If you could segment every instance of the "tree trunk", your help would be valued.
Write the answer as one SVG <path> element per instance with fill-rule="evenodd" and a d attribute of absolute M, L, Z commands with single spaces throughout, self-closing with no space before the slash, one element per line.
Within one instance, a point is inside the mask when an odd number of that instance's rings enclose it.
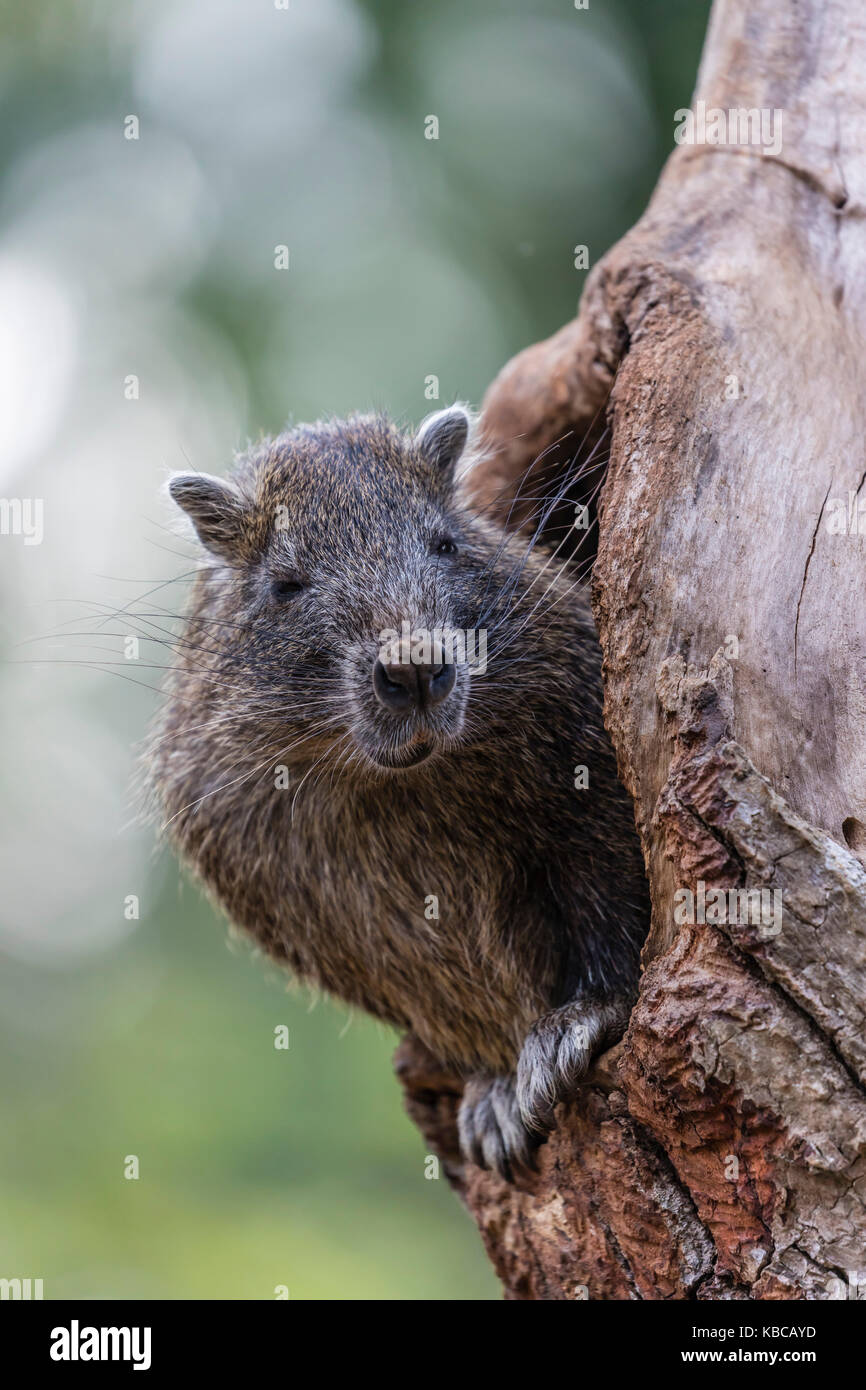
<path fill-rule="evenodd" d="M 592 270 L 576 322 L 511 361 L 488 392 L 482 418 L 494 452 L 478 477 L 479 497 L 488 503 L 554 441 L 590 437 L 607 418 L 611 450 L 601 501 L 592 597 L 604 655 L 606 717 L 644 848 L 654 907 L 640 994 L 625 1039 L 602 1059 L 541 1150 L 537 1177 L 514 1187 L 459 1161 L 453 1123 L 460 1086 L 408 1039 L 396 1057 L 409 1108 L 472 1213 L 509 1298 L 542 1299 L 822 1299 L 856 1297 L 866 1273 L 866 701 L 866 16 L 862 0 L 715 0 L 695 95 L 708 109 L 782 109 L 781 149 L 701 143 L 678 145 L 641 222 Z M 764 919 L 731 890 L 766 889 Z M 701 886 L 721 910 L 701 913 Z"/>

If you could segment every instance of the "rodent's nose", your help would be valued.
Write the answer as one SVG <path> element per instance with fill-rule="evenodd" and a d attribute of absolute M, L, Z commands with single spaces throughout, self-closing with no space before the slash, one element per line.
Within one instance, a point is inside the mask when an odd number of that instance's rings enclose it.
<path fill-rule="evenodd" d="M 437 664 L 395 663 L 384 664 L 378 659 L 373 667 L 373 687 L 378 700 L 388 709 L 395 712 L 405 712 L 415 707 L 426 708 L 434 706 L 445 700 L 454 687 L 456 676 L 456 667 L 452 664 L 441 662 Z"/>

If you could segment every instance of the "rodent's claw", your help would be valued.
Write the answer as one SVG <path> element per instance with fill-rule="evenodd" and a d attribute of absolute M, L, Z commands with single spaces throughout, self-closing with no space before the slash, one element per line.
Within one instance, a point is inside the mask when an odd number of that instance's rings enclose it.
<path fill-rule="evenodd" d="M 475 1076 L 466 1083 L 458 1115 L 458 1126 L 461 1148 L 465 1157 L 478 1166 L 495 1171 L 507 1181 L 513 1181 L 515 1166 L 532 1167 L 535 1142 L 527 1132 L 520 1118 L 513 1077 Z"/>
<path fill-rule="evenodd" d="M 516 1092 L 519 1110 L 523 1123 L 531 1133 L 544 1137 L 554 1126 L 554 1106 L 570 1097 L 586 1073 L 595 1054 L 624 1030 L 628 1017 L 628 1004 L 618 999 L 602 1000 L 580 999 L 561 1007 L 545 1015 L 535 1023 L 526 1038 L 518 1061 Z"/>
<path fill-rule="evenodd" d="M 630 1001 L 616 996 L 604 999 L 581 997 L 539 1018 L 527 1034 L 517 1063 L 516 1076 L 475 1075 L 467 1081 L 458 1114 L 459 1139 L 464 1156 L 479 1167 L 494 1170 L 508 1181 L 513 1181 L 516 1168 L 535 1168 L 535 1152 L 553 1127 L 555 1106 L 572 1096 L 597 1052 L 621 1035 L 627 1025 Z"/>

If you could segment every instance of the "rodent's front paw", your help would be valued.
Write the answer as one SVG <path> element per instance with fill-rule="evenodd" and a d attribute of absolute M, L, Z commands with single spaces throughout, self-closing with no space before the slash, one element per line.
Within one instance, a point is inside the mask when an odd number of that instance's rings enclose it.
<path fill-rule="evenodd" d="M 628 1021 L 628 1002 L 617 999 L 600 1001 L 584 999 L 572 1002 L 545 1015 L 535 1023 L 525 1039 L 518 1062 L 516 1095 L 523 1123 L 530 1132 L 543 1137 L 553 1127 L 555 1105 L 571 1096 L 588 1069 L 594 1055 L 607 1043 L 623 1031 Z"/>
<path fill-rule="evenodd" d="M 458 1114 L 458 1126 L 461 1148 L 465 1157 L 480 1167 L 494 1170 L 507 1180 L 512 1182 L 515 1166 L 531 1167 L 536 1140 L 529 1135 L 520 1118 L 513 1077 L 497 1077 L 475 1076 L 466 1083 Z"/>

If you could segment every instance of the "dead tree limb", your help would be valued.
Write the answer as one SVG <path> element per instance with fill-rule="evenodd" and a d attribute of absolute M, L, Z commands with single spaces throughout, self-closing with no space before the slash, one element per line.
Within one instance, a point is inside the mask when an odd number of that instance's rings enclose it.
<path fill-rule="evenodd" d="M 866 12 L 860 0 L 715 0 L 698 80 L 695 109 L 782 111 L 782 145 L 683 143 L 669 159 L 645 216 L 590 274 L 577 321 L 510 362 L 488 392 L 482 415 L 492 454 L 478 480 L 480 500 L 509 499 L 526 465 L 562 435 L 583 439 L 606 417 L 612 443 L 601 505 L 592 598 L 604 655 L 606 716 L 644 848 L 654 908 L 641 991 L 625 1040 L 604 1057 L 541 1151 L 538 1179 L 515 1188 L 460 1162 L 452 1124 L 460 1086 L 409 1040 L 397 1055 L 411 1110 L 472 1213 L 509 1298 L 861 1298 L 866 1276 L 866 696 Z M 683 891 L 718 895 L 762 890 L 781 904 L 781 928 L 729 910 L 683 921 Z"/>

